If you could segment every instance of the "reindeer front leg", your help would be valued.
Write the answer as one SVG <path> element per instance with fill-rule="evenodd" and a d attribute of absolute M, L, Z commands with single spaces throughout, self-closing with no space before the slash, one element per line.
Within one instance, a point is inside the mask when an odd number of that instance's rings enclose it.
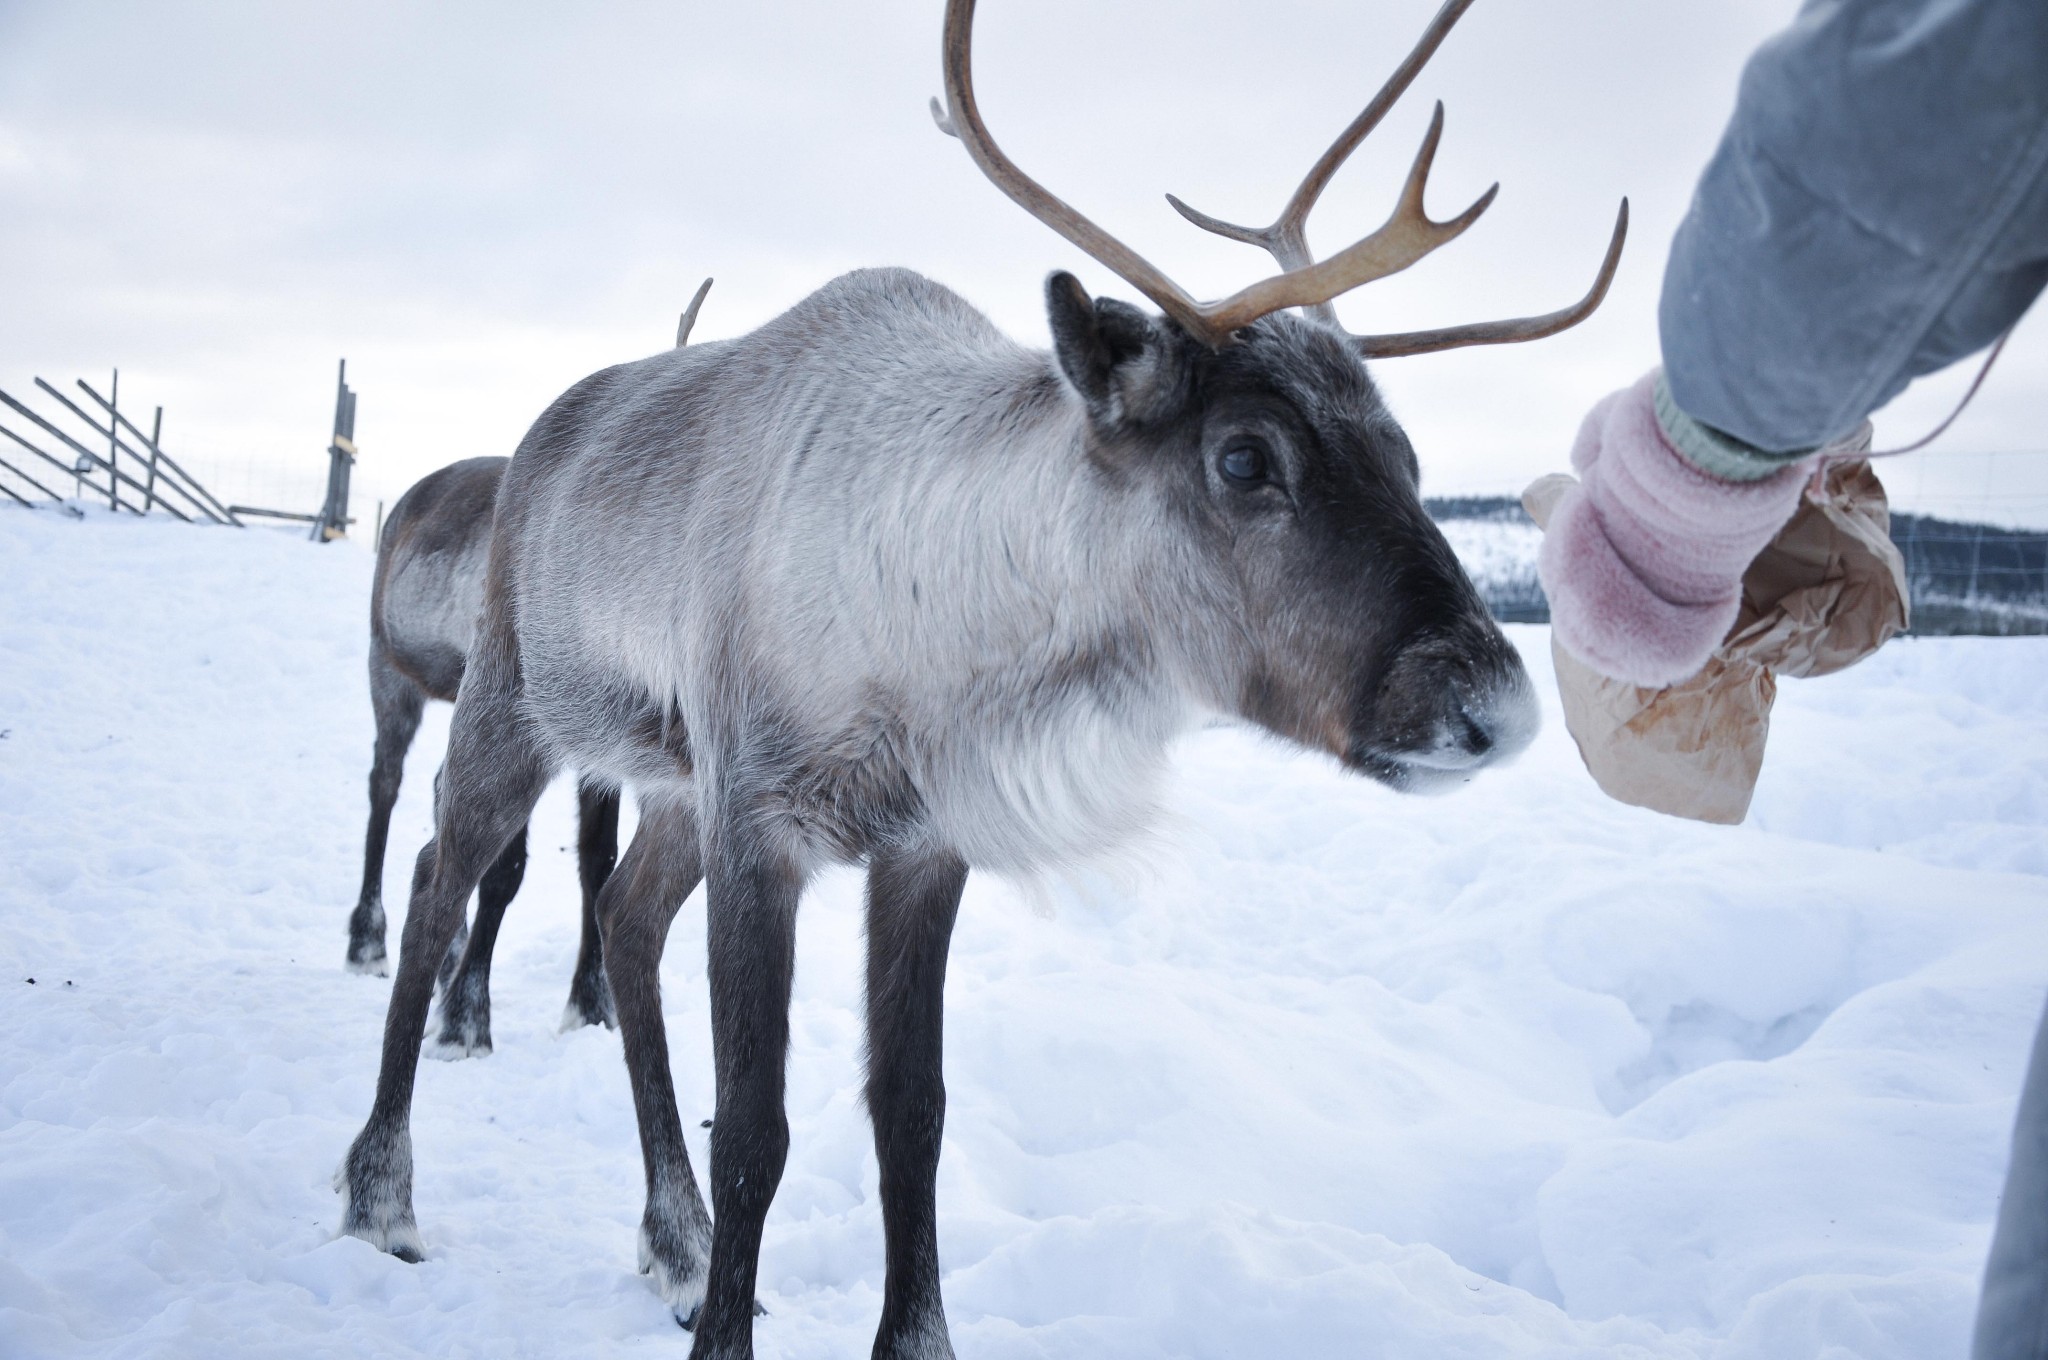
<path fill-rule="evenodd" d="M 892 850 L 872 857 L 867 882 L 867 1098 L 878 1156 L 887 1259 L 883 1313 L 872 1355 L 878 1360 L 942 1360 L 952 1355 L 939 1286 L 935 1210 L 935 1183 L 946 1107 L 942 1067 L 942 1004 L 949 942 L 968 871 L 965 862 L 946 851 Z"/>
<path fill-rule="evenodd" d="M 715 1223 L 706 1297 L 696 1325 L 691 1360 L 751 1360 L 755 1286 L 763 1222 L 784 1169 L 789 1139 L 784 1100 L 795 917 L 805 875 L 756 827 L 729 813 L 708 838 L 707 925 L 717 1103 L 711 1142 L 711 1183 Z"/>

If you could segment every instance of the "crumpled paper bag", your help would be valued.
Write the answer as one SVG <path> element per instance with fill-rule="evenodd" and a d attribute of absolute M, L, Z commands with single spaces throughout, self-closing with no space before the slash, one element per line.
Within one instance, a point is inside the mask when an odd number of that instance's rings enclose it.
<path fill-rule="evenodd" d="M 1761 767 L 1778 674 L 1809 678 L 1839 671 L 1869 655 L 1909 622 L 1904 559 L 1889 537 L 1889 503 L 1867 459 L 1828 463 L 1807 485 L 1796 513 L 1744 574 L 1742 608 L 1726 639 L 1698 675 L 1678 685 L 1652 690 L 1600 675 L 1553 643 L 1555 665 L 1567 726 L 1589 771 L 1604 791 L 1617 800 L 1696 820 L 1736 825 L 1745 817 Z M 1530 485 L 1522 502 L 1541 527 L 1573 478 L 1555 473 Z"/>

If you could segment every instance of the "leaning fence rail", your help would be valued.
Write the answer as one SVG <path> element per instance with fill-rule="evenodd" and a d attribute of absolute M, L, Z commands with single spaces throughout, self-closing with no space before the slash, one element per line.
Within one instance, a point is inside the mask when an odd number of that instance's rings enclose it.
<path fill-rule="evenodd" d="M 74 385 L 86 404 L 39 376 L 32 381 L 47 403 L 40 411 L 9 393 L 0 390 L 0 503 L 12 502 L 30 508 L 51 504 L 78 515 L 84 502 L 103 499 L 109 510 L 144 516 L 160 511 L 182 521 L 245 527 L 248 519 L 261 518 L 310 524 L 315 541 L 341 539 L 355 520 L 349 515 L 350 471 L 358 454 L 353 442 L 356 393 L 347 385 L 345 359 L 337 376 L 337 400 L 325 495 L 313 513 L 226 502 L 163 448 L 163 407 L 156 407 L 147 433 L 122 405 L 120 371 L 115 369 L 105 394 L 81 378 Z"/>
<path fill-rule="evenodd" d="M 60 408 L 54 415 L 45 415 L 9 393 L 0 390 L 0 404 L 18 420 L 0 422 L 9 457 L 0 460 L 0 490 L 27 507 L 48 502 L 72 508 L 88 496 L 105 499 L 109 509 L 144 516 L 159 510 L 182 521 L 237 525 L 242 521 L 162 448 L 162 407 L 156 407 L 151 433 L 146 434 L 121 410 L 118 369 L 106 397 L 81 378 L 76 386 L 105 413 L 104 422 L 40 376 L 34 379 L 36 387 Z M 42 463 L 56 471 L 56 489 L 28 470 Z M 73 485 L 69 498 L 59 489 L 67 479 Z M 68 416 L 74 425 L 69 431 L 58 422 Z M 19 456 L 24 452 L 41 461 L 36 465 Z M 87 444 L 104 441 L 104 453 Z M 127 454 L 129 469 L 121 466 L 122 454 Z M 23 492 L 34 491 L 41 500 L 32 499 Z"/>
<path fill-rule="evenodd" d="M 155 477 L 160 467 L 181 480 L 192 489 L 190 493 L 167 477 L 166 483 L 173 486 L 191 499 L 192 494 L 207 504 L 200 507 L 218 522 L 240 524 L 231 508 L 226 506 L 160 447 L 162 407 L 156 408 L 155 433 L 147 437 L 124 415 L 120 413 L 115 402 L 103 397 L 81 378 L 76 385 L 106 411 L 114 423 L 129 430 L 149 452 L 151 476 Z"/>

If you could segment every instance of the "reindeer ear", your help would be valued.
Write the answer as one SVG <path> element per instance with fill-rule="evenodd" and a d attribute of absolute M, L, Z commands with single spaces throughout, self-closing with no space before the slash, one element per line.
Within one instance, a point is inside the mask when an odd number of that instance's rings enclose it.
<path fill-rule="evenodd" d="M 1058 270 L 1047 278 L 1046 297 L 1053 346 L 1061 371 L 1086 404 L 1092 424 L 1105 432 L 1127 424 L 1155 421 L 1174 407 L 1184 390 L 1189 368 L 1180 335 L 1165 323 L 1128 304 L 1114 299 L 1091 299 L 1076 277 Z"/>

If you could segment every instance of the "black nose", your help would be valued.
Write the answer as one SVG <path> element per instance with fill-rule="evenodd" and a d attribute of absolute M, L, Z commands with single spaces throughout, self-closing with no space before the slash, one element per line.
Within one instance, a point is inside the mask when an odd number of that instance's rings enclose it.
<path fill-rule="evenodd" d="M 1418 640 L 1398 652 L 1367 707 L 1354 739 L 1354 763 L 1366 772 L 1405 790 L 1446 786 L 1467 780 L 1481 768 L 1508 760 L 1526 748 L 1535 735 L 1538 719 L 1534 692 L 1518 654 L 1496 629 L 1475 629 L 1464 635 L 1438 635 Z"/>
<path fill-rule="evenodd" d="M 1492 751 L 1495 743 L 1493 733 L 1474 714 L 1470 706 L 1461 706 L 1458 717 L 1463 729 L 1462 735 L 1464 748 L 1475 756 L 1485 756 Z"/>
<path fill-rule="evenodd" d="M 1441 701 L 1430 706 L 1435 712 L 1417 715 L 1423 720 L 1407 742 L 1391 744 L 1386 753 L 1420 767 L 1448 771 L 1475 770 L 1519 753 L 1534 735 L 1536 726 L 1533 697 L 1525 677 L 1519 670 L 1511 676 L 1503 676 L 1474 694 L 1455 682 L 1446 685 Z"/>

